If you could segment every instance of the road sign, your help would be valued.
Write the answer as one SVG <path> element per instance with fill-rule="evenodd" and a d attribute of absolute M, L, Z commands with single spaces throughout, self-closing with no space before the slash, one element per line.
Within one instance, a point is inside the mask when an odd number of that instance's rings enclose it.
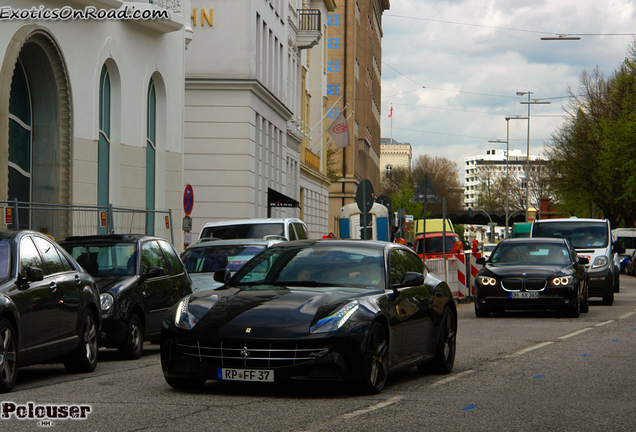
<path fill-rule="evenodd" d="M 440 203 L 440 199 L 435 190 L 427 174 L 425 174 L 423 179 L 422 179 L 413 195 L 410 200 L 412 202 L 425 203 Z"/>
<path fill-rule="evenodd" d="M 6 207 L 4 208 L 5 212 L 5 223 L 6 225 L 10 225 L 13 224 L 13 218 L 12 207 Z"/>
<path fill-rule="evenodd" d="M 365 213 L 369 212 L 372 208 L 374 203 L 373 191 L 373 187 L 372 183 L 368 180 L 364 179 L 360 183 L 357 188 L 356 193 L 356 202 L 361 212 Z"/>
<path fill-rule="evenodd" d="M 186 215 L 190 215 L 192 211 L 194 202 L 194 195 L 192 186 L 188 184 L 189 185 L 186 185 L 184 193 L 183 202 L 184 211 Z"/>

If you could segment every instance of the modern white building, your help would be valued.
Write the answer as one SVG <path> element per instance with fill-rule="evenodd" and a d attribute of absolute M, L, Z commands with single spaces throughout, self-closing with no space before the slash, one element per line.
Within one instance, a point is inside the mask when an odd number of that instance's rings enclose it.
<path fill-rule="evenodd" d="M 182 208 L 183 124 L 185 28 L 185 11 L 189 10 L 189 0 L 154 1 L 88 0 L 5 0 L 0 8 L 0 118 L 0 201 L 14 200 L 55 204 L 113 205 L 155 210 L 169 209 L 180 213 Z M 33 221 L 33 228 L 53 234 L 57 238 L 71 234 L 73 229 L 68 220 L 43 217 Z M 149 231 L 165 236 L 163 219 L 151 221 Z"/>
<path fill-rule="evenodd" d="M 319 139 L 325 127 L 320 120 L 326 110 L 324 98 L 326 87 L 322 34 L 326 29 L 327 12 L 335 7 L 332 0 L 261 0 L 229 1 L 191 0 L 191 20 L 192 38 L 186 53 L 185 82 L 185 147 L 184 170 L 185 182 L 193 187 L 195 199 L 192 233 L 194 237 L 206 222 L 233 219 L 270 217 L 300 217 L 308 224 L 311 237 L 321 236 L 327 231 L 327 203 L 329 182 L 323 173 L 319 142 L 314 146 L 314 140 Z M 268 207 L 268 190 L 275 191 L 298 203 L 299 207 Z M 312 127 L 317 127 L 310 137 L 306 136 Z"/>
<path fill-rule="evenodd" d="M 412 148 L 410 143 L 400 143 L 390 138 L 381 138 L 381 145 L 380 163 L 381 175 L 384 177 L 390 177 L 392 169 L 399 167 L 411 168 L 412 156 Z"/>
<path fill-rule="evenodd" d="M 487 168 L 496 178 L 502 178 L 506 176 L 507 165 L 511 176 L 523 179 L 524 185 L 525 183 L 527 164 L 527 155 L 516 149 L 510 150 L 509 159 L 507 162 L 506 154 L 506 150 L 500 149 L 487 150 L 485 154 L 478 155 L 465 158 L 464 175 L 464 204 L 465 208 L 476 208 L 478 203 L 481 184 L 481 180 L 484 176 L 484 172 Z M 538 168 L 537 162 L 541 160 L 541 156 L 530 155 L 530 167 L 531 173 Z"/>

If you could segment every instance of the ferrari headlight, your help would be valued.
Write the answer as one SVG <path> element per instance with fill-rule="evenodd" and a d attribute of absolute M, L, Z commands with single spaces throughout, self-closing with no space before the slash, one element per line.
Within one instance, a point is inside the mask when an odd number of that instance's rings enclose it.
<path fill-rule="evenodd" d="M 114 299 L 112 295 L 108 293 L 103 293 L 100 296 L 101 311 L 105 312 L 109 311 L 113 305 L 114 301 Z"/>
<path fill-rule="evenodd" d="M 355 312 L 359 307 L 359 303 L 357 300 L 343 306 L 333 314 L 318 321 L 315 325 L 310 328 L 310 333 L 324 333 L 338 330 Z"/>
<path fill-rule="evenodd" d="M 486 286 L 490 285 L 495 286 L 497 282 L 494 278 L 486 276 L 480 276 L 479 279 L 480 284 Z"/>
<path fill-rule="evenodd" d="M 551 280 L 552 284 L 556 286 L 565 286 L 569 285 L 573 282 L 573 278 L 570 276 L 565 276 L 561 277 L 558 277 Z"/>
<path fill-rule="evenodd" d="M 177 306 L 175 317 L 175 326 L 180 328 L 189 330 L 193 328 L 195 324 L 200 320 L 189 311 L 189 306 L 191 295 L 188 295 L 181 300 Z"/>
<path fill-rule="evenodd" d="M 608 258 L 605 256 L 600 256 L 596 257 L 592 265 L 592 267 L 593 269 L 597 268 L 602 267 L 608 264 Z"/>

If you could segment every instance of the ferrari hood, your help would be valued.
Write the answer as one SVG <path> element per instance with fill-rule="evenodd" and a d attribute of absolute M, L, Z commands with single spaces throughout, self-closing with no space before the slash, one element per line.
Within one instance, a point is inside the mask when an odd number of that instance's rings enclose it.
<path fill-rule="evenodd" d="M 194 328 L 203 334 L 213 334 L 221 338 L 290 338 L 308 335 L 310 327 L 316 320 L 329 315 L 359 296 L 360 291 L 343 288 L 306 288 L 270 286 L 244 289 L 233 288 L 196 293 L 190 298 L 189 311 L 200 319 Z"/>

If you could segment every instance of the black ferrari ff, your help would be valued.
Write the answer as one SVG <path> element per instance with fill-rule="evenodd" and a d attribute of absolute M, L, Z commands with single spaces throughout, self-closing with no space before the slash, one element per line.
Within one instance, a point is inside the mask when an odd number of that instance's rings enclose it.
<path fill-rule="evenodd" d="M 578 318 L 581 312 L 589 312 L 588 277 L 585 266 L 588 262 L 588 258 L 580 257 L 566 239 L 538 238 L 506 239 L 499 243 L 488 259 L 480 258 L 475 262 L 484 266 L 476 276 L 475 287 L 475 313 L 477 317 L 487 317 L 493 312 L 505 312 L 505 310 L 532 309 L 556 309 L 564 311 L 569 316 Z"/>
<path fill-rule="evenodd" d="M 184 298 L 169 311 L 163 323 L 161 343 L 161 363 L 166 382 L 174 388 L 202 387 L 206 380 L 224 380 L 271 383 L 286 380 L 345 380 L 358 382 L 366 393 L 379 393 L 384 388 L 389 372 L 417 366 L 421 372 L 450 373 L 454 364 L 457 328 L 457 314 L 451 291 L 446 283 L 429 273 L 422 261 L 411 249 L 395 243 L 347 240 L 304 240 L 277 244 L 253 258 L 230 278 L 228 270 L 218 270 L 214 277 L 225 284 L 217 289 L 198 292 Z"/>

